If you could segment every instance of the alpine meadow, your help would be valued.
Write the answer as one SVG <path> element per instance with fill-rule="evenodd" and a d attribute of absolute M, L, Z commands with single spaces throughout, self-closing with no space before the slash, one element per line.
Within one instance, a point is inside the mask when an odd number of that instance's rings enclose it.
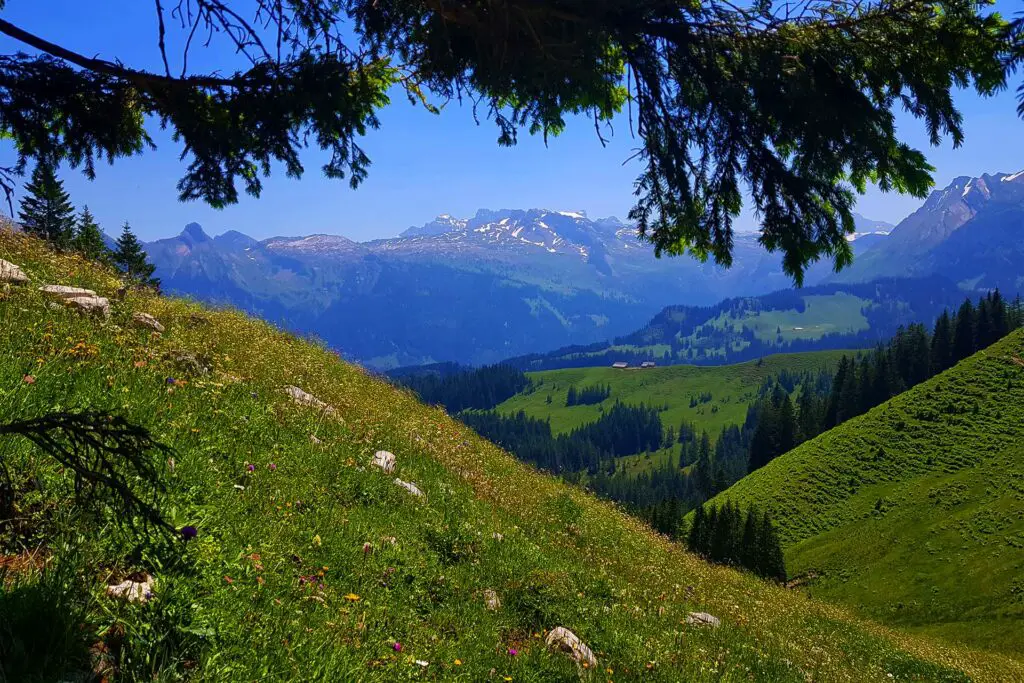
<path fill-rule="evenodd" d="M 0 0 L 0 465 L 0 683 L 491 681 L 854 683 L 1005 683 L 1024 680 L 1024 15 L 1011 0 L 336 0 Z"/>

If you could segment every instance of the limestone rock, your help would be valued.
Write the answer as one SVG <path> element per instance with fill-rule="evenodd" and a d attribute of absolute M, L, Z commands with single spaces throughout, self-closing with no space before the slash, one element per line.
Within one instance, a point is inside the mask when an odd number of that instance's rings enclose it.
<path fill-rule="evenodd" d="M 165 330 L 164 326 L 152 315 L 144 312 L 135 312 L 132 317 L 133 320 L 137 325 L 151 329 L 159 333 L 163 333 Z"/>
<path fill-rule="evenodd" d="M 0 282 L 19 284 L 27 283 L 29 279 L 19 266 L 0 258 Z"/>
<path fill-rule="evenodd" d="M 548 646 L 568 654 L 579 664 L 592 668 L 596 667 L 598 662 L 592 650 L 585 644 L 574 633 L 563 627 L 559 626 L 550 632 L 545 641 Z"/>
<path fill-rule="evenodd" d="M 60 285 L 46 285 L 38 289 L 43 293 L 54 297 L 64 299 L 85 296 L 97 296 L 96 292 L 89 289 Z"/>
<path fill-rule="evenodd" d="M 686 618 L 686 624 L 700 627 L 707 626 L 714 628 L 719 627 L 721 623 L 719 618 L 704 612 L 695 612 L 693 613 L 689 613 Z"/>
<path fill-rule="evenodd" d="M 396 462 L 396 457 L 394 454 L 384 450 L 379 450 L 374 455 L 371 463 L 372 465 L 381 469 L 386 473 L 391 473 L 395 470 Z"/>
<path fill-rule="evenodd" d="M 400 486 L 405 489 L 411 494 L 417 497 L 425 497 L 425 495 L 415 484 L 401 480 L 400 478 L 395 478 L 394 483 Z"/>
<path fill-rule="evenodd" d="M 60 285 L 45 285 L 39 290 L 49 296 L 60 300 L 66 305 L 85 313 L 98 314 L 109 318 L 110 310 L 109 299 L 97 295 L 95 291 L 87 289 Z"/>
<path fill-rule="evenodd" d="M 335 409 L 321 400 L 310 394 L 295 386 L 290 385 L 285 387 L 285 391 L 292 399 L 296 404 L 313 407 L 320 409 L 327 413 L 334 413 Z"/>
<path fill-rule="evenodd" d="M 118 584 L 108 586 L 106 590 L 106 594 L 111 597 L 123 598 L 131 602 L 147 602 L 152 596 L 152 589 L 154 584 L 154 580 L 151 576 L 143 574 L 137 574 L 129 577 L 124 581 Z"/>
<path fill-rule="evenodd" d="M 496 611 L 502 606 L 500 600 L 496 592 L 490 589 L 486 589 L 483 594 L 487 610 Z"/>

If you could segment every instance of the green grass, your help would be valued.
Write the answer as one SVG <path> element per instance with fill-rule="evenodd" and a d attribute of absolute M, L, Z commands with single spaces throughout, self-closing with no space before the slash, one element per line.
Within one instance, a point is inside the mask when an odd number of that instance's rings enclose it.
<path fill-rule="evenodd" d="M 48 307 L 34 286 L 52 282 L 90 286 L 112 295 L 117 281 L 77 258 L 53 256 L 32 240 L 0 234 L 0 256 L 26 267 L 33 285 L 0 295 L 0 420 L 77 407 L 111 410 L 149 429 L 175 452 L 162 471 L 169 490 L 162 509 L 175 525 L 195 524 L 197 539 L 161 547 L 152 536 L 128 533 L 109 512 L 78 506 L 67 474 L 23 439 L 0 438 L 0 457 L 12 473 L 18 511 L 0 535 L 4 567 L 0 582 L 0 661 L 15 680 L 56 680 L 88 666 L 88 648 L 103 641 L 119 659 L 121 681 L 361 680 L 578 681 L 576 665 L 541 645 L 544 631 L 562 624 L 579 634 L 598 654 L 601 673 L 590 680 L 701 681 L 1003 681 L 1024 679 L 1024 666 L 1006 658 L 890 631 L 832 606 L 697 559 L 613 506 L 526 467 L 445 415 L 317 347 L 232 311 L 212 311 L 184 301 L 129 293 L 106 323 Z M 156 576 L 155 596 L 148 604 L 127 604 L 104 596 L 106 582 L 142 569 Z M 379 447 L 398 454 L 397 476 L 421 486 L 428 498 L 416 500 L 367 463 Z M 281 387 L 295 383 L 336 408 L 333 417 L 290 403 Z M 209 366 L 208 374 L 193 374 L 167 358 L 169 350 L 194 353 Z M 716 631 L 686 627 L 685 616 L 691 610 L 709 611 L 724 621 Z M 150 311 L 168 328 L 160 337 L 130 324 L 132 311 Z M 485 609 L 482 593 L 495 589 L 504 603 L 498 612 Z M 322 590 L 298 579 L 323 572 Z"/>
<path fill-rule="evenodd" d="M 769 508 L 782 532 L 790 574 L 819 574 L 809 585 L 812 595 L 856 606 L 867 616 L 902 627 L 1019 656 L 1024 655 L 1024 360 L 1024 332 L 1018 332 L 929 381 L 793 450 L 733 486 L 721 496 Z"/>
<path fill-rule="evenodd" d="M 675 428 L 685 421 L 696 425 L 698 430 L 706 429 L 714 441 L 723 427 L 744 422 L 748 408 L 764 380 L 783 371 L 802 372 L 834 367 L 842 355 L 852 351 L 823 351 L 768 356 L 761 360 L 725 366 L 696 366 L 684 365 L 622 370 L 606 367 L 578 368 L 527 373 L 533 382 L 532 388 L 507 400 L 497 407 L 498 412 L 512 414 L 521 410 L 531 417 L 550 420 L 553 433 L 564 433 L 599 418 L 602 410 L 610 408 L 618 400 L 628 404 L 667 405 L 668 409 L 661 414 L 663 424 Z M 611 396 L 600 404 L 568 407 L 564 404 L 570 386 L 581 387 L 605 383 L 612 387 Z M 690 408 L 690 398 L 706 392 L 712 393 L 712 401 Z M 552 403 L 546 403 L 550 394 Z"/>
<path fill-rule="evenodd" d="M 744 325 L 753 330 L 757 338 L 766 341 L 774 341 L 781 335 L 783 342 L 799 340 L 815 340 L 831 333 L 855 333 L 866 329 L 870 326 L 861 309 L 872 305 L 871 301 L 842 292 L 829 295 L 812 295 L 803 297 L 806 307 L 802 313 L 794 309 L 755 312 L 745 311 L 742 317 L 735 317 L 729 313 L 724 313 L 709 324 L 719 329 L 730 328 L 739 333 Z"/>

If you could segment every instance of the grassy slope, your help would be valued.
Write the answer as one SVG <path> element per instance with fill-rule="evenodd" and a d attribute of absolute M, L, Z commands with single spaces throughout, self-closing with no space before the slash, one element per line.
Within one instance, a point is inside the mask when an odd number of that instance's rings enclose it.
<path fill-rule="evenodd" d="M 723 312 L 703 326 L 720 330 L 732 330 L 738 335 L 731 342 L 732 349 L 738 351 L 750 345 L 738 337 L 744 326 L 753 330 L 756 337 L 763 341 L 776 341 L 780 336 L 783 343 L 819 339 L 829 333 L 854 333 L 869 328 L 869 323 L 862 310 L 873 305 L 872 301 L 843 292 L 829 295 L 808 295 L 803 297 L 806 307 L 803 312 L 792 309 L 782 310 L 744 311 L 739 316 L 732 310 Z M 700 351 L 700 357 L 720 355 L 724 350 L 721 346 L 711 347 L 706 339 L 694 333 L 683 338 Z M 650 352 L 659 358 L 672 347 L 666 344 L 644 345 L 612 345 L 609 349 L 637 352 Z M 606 351 L 602 350 L 595 352 L 566 354 L 567 358 L 597 355 Z"/>
<path fill-rule="evenodd" d="M 1018 332 L 945 373 L 798 448 L 736 484 L 721 496 L 768 507 L 781 527 L 791 574 L 813 572 L 824 574 L 810 587 L 814 595 L 857 605 L 874 619 L 1024 656 L 1024 360 L 1024 332 Z"/>
<path fill-rule="evenodd" d="M 0 458 L 14 465 L 18 483 L 33 474 L 50 483 L 31 510 L 49 532 L 49 576 L 63 567 L 83 579 L 47 592 L 34 572 L 0 579 L 0 619 L 14 636 L 29 642 L 69 617 L 46 600 L 86 599 L 85 630 L 71 629 L 77 639 L 99 632 L 125 633 L 125 679 L 280 680 L 485 680 L 491 672 L 507 681 L 576 680 L 575 667 L 563 656 L 546 652 L 535 635 L 560 623 L 574 630 L 595 649 L 609 678 L 675 681 L 963 680 L 960 669 L 982 682 L 1022 679 L 1024 667 L 1008 659 L 888 631 L 831 606 L 694 558 L 612 506 L 533 471 L 466 430 L 458 422 L 317 348 L 235 312 L 206 310 L 188 302 L 130 294 L 106 324 L 46 306 L 32 286 L 0 296 L 0 419 L 74 405 L 112 409 L 148 427 L 176 451 L 167 510 L 177 524 L 197 523 L 200 536 L 159 565 L 104 521 L 81 526 L 60 473 L 23 441 L 0 439 Z M 24 238 L 0 235 L 0 256 L 25 266 L 35 281 L 87 285 L 109 294 L 117 283 L 74 258 L 55 258 Z M 158 577 L 154 600 L 146 606 L 121 605 L 101 596 L 107 577 L 146 568 Z M 398 476 L 416 482 L 429 496 L 419 503 L 365 464 L 378 447 L 398 453 Z M 280 388 L 296 383 L 338 408 L 336 419 L 290 404 Z M 188 376 L 163 358 L 171 348 L 204 355 L 214 367 L 206 376 Z M 682 625 L 687 611 L 700 609 L 723 617 L 723 628 L 703 631 Z M 168 327 L 160 338 L 130 325 L 130 313 L 150 311 Z M 298 575 L 320 571 L 326 576 L 321 594 L 299 584 Z M 52 662 L 34 658 L 23 673 L 56 677 Z M 484 609 L 481 592 L 495 588 L 505 604 L 497 613 Z M 64 536 L 78 551 L 71 554 L 56 538 L 76 528 L 80 535 Z M 168 392 L 167 376 L 188 381 Z M 16 658 L 3 661 L 18 681 Z"/>
<path fill-rule="evenodd" d="M 601 406 L 608 410 L 617 399 L 625 403 L 667 405 L 669 409 L 661 414 L 663 424 L 677 428 L 683 421 L 693 423 L 700 429 L 706 429 L 714 441 L 724 426 L 743 423 L 748 408 L 763 380 L 784 370 L 799 372 L 833 366 L 846 351 L 823 351 L 797 354 L 780 354 L 765 357 L 761 363 L 754 361 L 725 366 L 670 366 L 636 370 L 619 370 L 608 367 L 579 368 L 528 373 L 536 386 L 533 390 L 512 397 L 498 406 L 499 412 L 512 413 L 522 410 L 528 415 L 542 419 L 550 418 L 553 432 L 562 433 L 599 418 Z M 583 387 L 596 384 L 609 384 L 612 388 L 611 396 L 603 404 L 566 407 L 565 402 L 569 386 Z M 714 400 L 690 408 L 690 398 L 710 391 Z M 552 396 L 552 404 L 547 404 L 547 395 Z"/>

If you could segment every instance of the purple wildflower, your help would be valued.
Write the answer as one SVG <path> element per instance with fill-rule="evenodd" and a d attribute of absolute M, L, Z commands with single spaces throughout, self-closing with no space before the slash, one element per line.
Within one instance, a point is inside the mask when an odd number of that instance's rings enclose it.
<path fill-rule="evenodd" d="M 275 463 L 272 462 L 268 464 L 268 468 L 272 471 L 276 471 L 277 467 Z"/>
<path fill-rule="evenodd" d="M 172 385 L 176 383 L 176 379 L 172 377 L 170 377 L 166 378 L 166 384 L 172 384 Z"/>
<path fill-rule="evenodd" d="M 393 648 L 395 652 L 401 652 L 402 648 L 402 646 L 400 642 L 396 641 L 393 645 Z"/>
<path fill-rule="evenodd" d="M 248 464 L 247 467 L 247 471 L 251 473 L 252 472 L 254 472 L 256 468 L 254 464 Z"/>
<path fill-rule="evenodd" d="M 188 525 L 188 526 L 183 527 L 180 531 L 182 538 L 186 542 L 193 539 L 197 537 L 197 530 L 195 526 Z"/>
<path fill-rule="evenodd" d="M 516 656 L 518 653 L 517 649 L 513 648 L 509 648 L 507 653 L 511 656 Z"/>

